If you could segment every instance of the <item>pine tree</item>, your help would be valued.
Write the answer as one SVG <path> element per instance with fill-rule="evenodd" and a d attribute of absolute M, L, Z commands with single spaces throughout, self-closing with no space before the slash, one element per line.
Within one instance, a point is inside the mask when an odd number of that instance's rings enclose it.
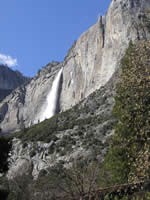
<path fill-rule="evenodd" d="M 112 141 L 112 144 L 105 158 L 104 167 L 108 174 L 110 183 L 118 183 L 133 182 L 150 179 L 150 58 L 149 60 L 150 52 L 150 42 L 146 41 L 147 42 L 138 42 L 135 46 L 131 42 L 126 54 L 122 60 L 122 70 L 119 82 L 117 88 L 117 94 L 115 100 L 115 104 L 113 112 L 118 120 L 118 122 L 115 128 L 115 134 Z"/>

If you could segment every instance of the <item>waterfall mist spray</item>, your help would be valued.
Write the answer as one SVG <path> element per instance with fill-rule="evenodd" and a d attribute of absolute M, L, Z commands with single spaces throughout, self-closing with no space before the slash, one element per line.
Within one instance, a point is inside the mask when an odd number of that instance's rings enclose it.
<path fill-rule="evenodd" d="M 61 80 L 63 69 L 62 67 L 56 76 L 53 82 L 52 87 L 47 97 L 46 102 L 46 106 L 44 110 L 42 112 L 39 118 L 39 120 L 40 122 L 51 117 L 56 113 L 58 104 L 58 99 L 60 94 L 59 93 L 60 88 Z"/>

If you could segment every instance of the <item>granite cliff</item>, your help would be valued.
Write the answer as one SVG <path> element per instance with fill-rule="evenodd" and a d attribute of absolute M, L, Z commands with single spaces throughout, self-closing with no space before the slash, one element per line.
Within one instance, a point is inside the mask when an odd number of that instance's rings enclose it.
<path fill-rule="evenodd" d="M 85 98 L 94 91 L 107 83 L 119 66 L 120 61 L 130 41 L 133 41 L 145 39 L 150 39 L 149 26 L 148 22 L 150 14 L 149 10 L 150 2 L 145 0 L 113 0 L 106 15 L 98 19 L 97 23 L 84 33 L 80 37 L 74 44 L 61 64 L 56 62 L 47 65 L 41 71 L 30 83 L 17 89 L 0 104 L 0 111 L 2 115 L 2 119 L 1 126 L 4 132 L 12 132 L 22 128 L 23 126 L 28 127 L 38 121 L 40 114 L 46 106 L 46 98 L 51 89 L 53 80 L 60 69 L 63 67 L 63 72 L 59 87 L 58 103 L 61 111 L 67 110 L 81 100 Z"/>
<path fill-rule="evenodd" d="M 14 71 L 9 68 L 8 67 L 4 65 L 0 65 L 0 101 L 1 101 L 8 95 L 12 92 L 12 90 L 16 89 L 16 88 L 29 80 L 28 78 L 23 76 L 19 71 Z"/>
<path fill-rule="evenodd" d="M 1 126 L 3 132 L 9 132 L 19 131 L 11 135 L 7 146 L 12 149 L 9 153 L 7 161 L 9 164 L 7 174 L 0 174 L 0 190 L 7 192 L 8 199 L 20 199 L 24 200 L 29 199 L 37 200 L 68 199 L 82 199 L 77 196 L 70 198 L 65 198 L 63 193 L 58 186 L 63 186 L 66 190 L 65 176 L 60 179 L 59 173 L 61 173 L 64 167 L 70 170 L 74 161 L 84 161 L 87 157 L 90 162 L 96 160 L 100 167 L 99 173 L 103 173 L 102 165 L 107 151 L 111 145 L 113 140 L 111 136 L 114 135 L 114 128 L 118 121 L 112 113 L 114 107 L 116 94 L 121 72 L 123 61 L 125 65 L 134 63 L 134 70 L 138 71 L 138 63 L 142 71 L 142 66 L 147 66 L 142 76 L 147 80 L 145 88 L 149 88 L 148 75 L 149 77 L 149 66 L 150 32 L 150 1 L 144 0 L 112 0 L 111 4 L 106 15 L 99 18 L 96 24 L 80 36 L 80 37 L 73 45 L 62 63 L 54 62 L 48 64 L 40 70 L 34 78 L 27 84 L 19 87 L 15 90 L 0 103 L 0 112 L 2 117 Z M 117 164 L 114 167 L 114 160 L 106 166 L 114 170 L 123 167 L 125 161 L 122 152 L 117 151 L 119 158 L 114 155 Z M 51 103 L 49 100 L 50 93 L 54 94 L 52 100 L 56 99 L 53 112 L 54 116 L 49 119 L 44 120 L 43 115 Z M 140 102 L 149 102 L 149 90 L 145 92 L 141 92 L 140 81 L 129 69 L 126 73 L 134 76 L 134 84 L 138 83 L 140 90 L 140 94 L 145 95 Z M 131 145 L 138 141 L 140 149 L 144 146 L 140 141 L 141 137 L 131 138 Z M 119 137 L 119 145 L 118 138 L 115 142 L 119 150 L 123 148 L 125 143 L 121 143 L 123 137 Z M 132 103 L 132 108 L 130 113 L 134 119 L 134 104 L 131 90 L 130 94 Z M 111 177 L 107 170 L 104 174 L 104 180 L 109 182 Z M 149 128 L 148 120 L 143 117 L 145 113 L 140 112 L 143 119 Z M 131 51 L 130 46 L 135 44 L 135 51 Z M 128 90 L 124 98 L 129 98 Z M 146 166 L 149 166 L 149 162 L 146 157 Z M 119 163 L 121 155 L 124 161 Z M 143 49 L 147 49 L 146 54 L 143 53 Z M 138 165 L 142 166 L 142 160 Z M 67 183 L 70 190 L 70 182 Z M 136 103 L 135 110 L 138 112 Z M 127 88 L 131 89 L 129 83 Z M 101 185 L 103 180 L 99 179 Z M 112 185 L 118 182 L 111 182 Z M 137 154 L 133 144 L 133 149 Z M 79 191 L 75 191 L 75 196 L 78 192 Z M 128 197 L 132 199 L 129 193 Z M 83 175 L 85 174 L 82 167 Z M 106 199 L 110 199 L 107 195 Z M 109 157 L 112 158 L 112 153 Z M 114 197 L 110 196 L 111 200 Z M 126 148 L 124 152 L 126 155 Z M 146 156 L 148 154 L 146 149 Z M 85 182 L 85 179 L 81 179 Z"/>
<path fill-rule="evenodd" d="M 70 199 L 74 200 L 83 199 L 90 199 L 90 192 L 88 198 L 84 198 L 89 186 L 93 188 L 92 194 L 96 187 L 104 188 L 105 194 L 103 199 L 116 199 L 115 196 L 119 199 L 126 199 L 129 195 L 130 199 L 134 199 L 147 200 L 149 199 L 149 182 L 149 156 L 149 137 L 148 133 L 149 127 L 149 115 L 148 104 L 150 95 L 149 90 L 150 86 L 148 77 L 150 73 L 149 57 L 150 45 L 150 41 L 139 41 L 134 46 L 131 42 L 121 62 L 121 72 L 115 72 L 108 82 L 72 108 L 64 112 L 60 113 L 45 121 L 23 130 L 13 135 L 12 142 L 7 145 L 9 150 L 11 144 L 12 146 L 8 161 L 9 165 L 9 169 L 7 173 L 7 177 L 0 178 L 0 191 L 6 191 L 9 195 L 8 199 L 31 199 L 35 200 Z M 113 185 L 128 183 L 128 178 L 132 182 L 142 181 L 148 185 L 138 189 L 142 194 L 142 198 L 136 189 L 133 193 L 129 188 L 122 193 L 115 191 L 113 197 L 109 189 L 106 193 L 106 189 L 110 185 L 112 190 Z M 81 168 L 77 168 L 76 162 L 81 163 Z M 116 115 L 120 116 L 120 112 L 122 117 L 120 121 Z M 78 185 L 74 185 L 75 181 L 79 181 Z M 87 180 L 92 180 L 92 185 Z M 98 195 L 99 199 L 104 196 Z M 93 172 L 91 177 L 89 172 Z M 130 86 L 134 83 L 134 87 Z M 90 179 L 94 176 L 94 180 Z M 98 171 L 95 171 L 95 166 Z M 9 187 L 7 190 L 7 183 Z"/>
<path fill-rule="evenodd" d="M 112 110 L 114 103 L 115 88 L 117 81 L 118 73 L 115 73 L 106 86 L 96 91 L 90 95 L 88 97 L 72 108 L 64 112 L 60 113 L 56 115 L 50 119 L 43 122 L 35 125 L 28 129 L 23 130 L 20 132 L 15 134 L 12 143 L 12 148 L 11 157 L 9 161 L 10 166 L 10 170 L 8 172 L 8 178 L 12 179 L 18 176 L 18 172 L 19 170 L 22 176 L 25 173 L 31 173 L 33 178 L 37 179 L 39 174 L 41 170 L 45 170 L 50 167 L 54 166 L 58 164 L 62 161 L 67 165 L 74 159 L 79 157 L 83 158 L 85 156 L 94 157 L 98 156 L 101 161 L 108 145 L 107 140 L 113 133 L 113 127 L 116 121 L 112 115 Z M 101 152 L 98 150 L 101 149 Z"/>

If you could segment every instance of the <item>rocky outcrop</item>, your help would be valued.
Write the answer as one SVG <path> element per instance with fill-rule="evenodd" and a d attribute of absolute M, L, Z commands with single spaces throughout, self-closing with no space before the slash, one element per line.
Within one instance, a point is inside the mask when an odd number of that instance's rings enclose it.
<path fill-rule="evenodd" d="M 62 65 L 56 62 L 52 62 L 54 63 L 49 64 L 44 68 L 40 71 L 38 73 L 30 82 L 29 84 L 25 85 L 23 85 L 15 90 L 7 97 L 6 97 L 0 105 L 0 111 L 2 120 L 1 127 L 3 132 L 11 132 L 22 129 L 25 127 L 28 127 L 38 122 L 40 113 L 45 105 L 45 100 L 49 92 L 54 78 L 59 69 L 63 66 Z"/>
<path fill-rule="evenodd" d="M 8 95 L 16 88 L 29 80 L 28 78 L 23 76 L 19 71 L 14 71 L 7 67 L 8 66 L 0 65 L 0 101 L 2 100 Z"/>
<path fill-rule="evenodd" d="M 111 4 L 106 15 L 106 16 L 99 18 L 98 22 L 87 31 L 81 35 L 79 39 L 77 40 L 69 51 L 63 63 L 53 63 L 46 66 L 27 86 L 19 88 L 3 101 L 0 105 L 0 111 L 3 119 L 1 126 L 4 132 L 11 132 L 15 130 L 20 129 L 25 126 L 27 127 L 38 121 L 39 116 L 46 104 L 46 98 L 51 88 L 53 79 L 60 68 L 63 67 L 62 82 L 60 98 L 60 107 L 61 111 L 66 110 L 73 106 L 93 92 L 106 84 L 119 66 L 120 61 L 130 41 L 133 41 L 145 39 L 150 39 L 150 2 L 146 0 L 112 0 Z M 7 106 L 7 111 L 3 108 Z M 3 112 L 4 109 L 7 112 Z"/>
<path fill-rule="evenodd" d="M 100 89 L 96 91 L 87 98 L 71 109 L 65 112 L 60 113 L 52 118 L 41 123 L 36 125 L 30 129 L 25 131 L 24 134 L 16 135 L 17 138 L 12 139 L 12 150 L 10 154 L 9 163 L 9 170 L 7 175 L 8 179 L 13 179 L 17 177 L 17 176 L 30 175 L 35 179 L 38 179 L 39 173 L 43 170 L 48 171 L 49 167 L 55 166 L 61 162 L 63 162 L 65 166 L 69 166 L 71 162 L 77 158 L 81 158 L 85 157 L 92 158 L 96 158 L 102 161 L 108 145 L 107 141 L 109 137 L 113 134 L 113 127 L 116 121 L 112 115 L 112 110 L 114 103 L 115 88 L 118 78 L 117 72 L 106 85 Z"/>

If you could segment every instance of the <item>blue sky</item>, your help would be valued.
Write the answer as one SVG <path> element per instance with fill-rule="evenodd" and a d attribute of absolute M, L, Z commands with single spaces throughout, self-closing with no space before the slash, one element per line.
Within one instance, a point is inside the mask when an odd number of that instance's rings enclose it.
<path fill-rule="evenodd" d="M 78 37 L 92 25 L 97 21 L 98 15 L 101 15 L 105 13 L 109 5 L 111 0 L 0 0 L 0 58 L 1 62 L 8 63 L 9 66 L 19 70 L 24 74 L 30 76 L 34 76 L 38 69 L 39 69 L 46 64 L 51 61 L 62 61 L 73 42 L 78 39 Z"/>

